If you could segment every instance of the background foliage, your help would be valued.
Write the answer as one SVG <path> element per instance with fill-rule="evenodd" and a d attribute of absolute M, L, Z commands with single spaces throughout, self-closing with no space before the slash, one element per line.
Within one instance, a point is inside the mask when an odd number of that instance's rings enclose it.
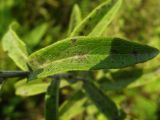
<path fill-rule="evenodd" d="M 30 53 L 57 41 L 57 40 L 62 39 L 67 36 L 69 19 L 73 5 L 77 3 L 80 7 L 82 11 L 82 16 L 84 17 L 94 8 L 100 3 L 105 0 L 40 0 L 36 1 L 30 0 L 0 0 L 0 40 L 8 28 L 8 26 L 13 20 L 20 24 L 18 31 L 18 35 L 22 38 L 27 45 Z M 160 119 L 160 100 L 159 96 L 160 78 L 160 55 L 152 60 L 146 63 L 136 65 L 119 70 L 104 70 L 89 73 L 77 72 L 72 73 L 78 76 L 91 76 L 99 82 L 98 86 L 102 88 L 104 92 L 114 100 L 119 107 L 123 109 L 127 114 L 127 120 L 133 119 L 144 120 L 156 120 Z M 160 0 L 124 0 L 123 5 L 117 16 L 107 29 L 103 36 L 114 36 L 128 38 L 143 44 L 147 44 L 160 49 L 160 15 L 159 17 L 160 9 Z M 18 84 L 14 85 L 18 79 L 10 79 L 2 85 L 0 96 L 0 119 L 7 120 L 33 120 L 37 119 L 39 120 L 44 119 L 43 111 L 44 101 L 44 94 L 29 97 L 23 96 L 22 98 L 19 94 L 23 94 L 23 88 L 18 91 L 14 91 Z M 65 119 L 68 116 L 74 120 L 80 120 L 84 118 L 87 120 L 97 119 L 98 120 L 105 120 L 104 116 L 96 108 L 91 101 L 85 102 L 86 101 L 81 92 L 77 94 L 81 94 L 75 98 L 77 102 L 72 103 L 76 106 L 80 106 L 77 113 L 73 114 L 76 108 L 72 108 L 68 113 L 61 110 Z M 72 87 L 67 84 L 69 83 L 63 83 L 60 90 L 60 104 L 63 104 L 71 96 L 77 92 L 73 89 L 78 86 L 71 81 Z M 0 45 L 0 70 L 16 70 L 18 69 L 13 62 L 2 49 Z M 48 81 L 44 84 L 48 87 Z"/>

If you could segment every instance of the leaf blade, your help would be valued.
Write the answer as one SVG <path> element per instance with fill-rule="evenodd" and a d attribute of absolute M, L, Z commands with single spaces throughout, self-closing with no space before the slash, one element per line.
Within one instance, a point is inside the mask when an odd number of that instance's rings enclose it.
<path fill-rule="evenodd" d="M 60 115 L 60 120 L 65 120 L 63 119 L 68 120 L 69 120 L 77 114 L 78 114 L 84 110 L 84 107 L 83 106 L 87 99 L 85 98 L 83 92 L 79 90 L 78 90 L 72 94 L 70 98 L 65 101 L 60 107 L 59 111 Z"/>
<path fill-rule="evenodd" d="M 47 89 L 51 82 L 51 80 L 44 80 L 40 79 L 31 81 L 27 81 L 27 79 L 23 79 L 25 80 L 21 80 L 17 82 L 16 81 L 15 87 L 16 91 L 16 95 L 23 96 L 32 96 L 47 92 Z M 63 81 L 61 81 L 60 88 L 62 88 L 70 84 L 66 83 L 68 82 Z"/>
<path fill-rule="evenodd" d="M 31 48 L 34 48 L 37 44 L 38 46 L 38 44 L 46 32 L 48 27 L 48 24 L 47 23 L 43 23 L 33 29 L 30 31 L 32 32 L 30 32 L 24 36 L 23 37 L 27 45 Z"/>
<path fill-rule="evenodd" d="M 27 64 L 26 64 L 28 60 L 28 56 L 27 49 L 25 43 L 21 40 L 20 39 L 16 33 L 15 33 L 13 29 L 13 25 L 11 24 L 8 31 L 6 33 L 3 37 L 2 39 L 2 43 L 4 51 L 6 51 L 8 55 L 15 63 L 20 69 L 24 70 L 28 70 Z"/>
<path fill-rule="evenodd" d="M 91 35 L 95 36 L 99 36 L 103 33 L 105 29 L 109 24 L 112 20 L 120 7 L 122 2 L 122 0 L 107 0 L 107 1 L 101 4 L 96 8 L 84 19 L 83 20 L 74 30 L 71 34 L 70 37 L 82 35 L 85 36 L 83 35 L 88 36 L 86 35 L 93 36 Z"/>
<path fill-rule="evenodd" d="M 49 87 L 48 88 L 45 98 L 45 116 L 46 120 L 59 120 L 59 114 L 58 110 L 59 102 L 59 88 L 60 80 L 58 79 L 56 80 L 52 80 L 52 81 Z"/>
<path fill-rule="evenodd" d="M 82 19 L 81 12 L 80 8 L 79 8 L 78 4 L 75 4 L 73 7 L 72 13 L 71 13 L 69 26 L 68 35 L 73 31 L 76 26 L 80 23 Z"/>
<path fill-rule="evenodd" d="M 114 3 L 113 6 L 108 12 L 102 19 L 100 22 L 99 20 L 99 22 L 89 34 L 88 36 L 93 36 L 91 37 L 96 36 L 101 36 L 101 35 L 105 30 L 107 27 L 111 22 L 116 15 L 116 14 L 120 8 L 121 4 L 122 4 L 122 0 L 117 0 L 115 4 L 113 0 L 112 3 Z"/>
<path fill-rule="evenodd" d="M 129 66 L 135 64 L 139 63 L 144 62 L 154 57 L 158 54 L 158 50 L 154 48 L 136 43 L 131 42 L 118 38 L 100 38 L 94 37 L 96 38 L 84 37 L 76 37 L 72 38 L 69 38 L 58 42 L 40 50 L 34 53 L 30 56 L 29 57 L 29 63 L 33 71 L 30 75 L 30 79 L 41 78 L 51 75 L 73 70 L 93 70 L 106 69 L 121 68 Z"/>
<path fill-rule="evenodd" d="M 119 112 L 117 108 L 115 103 L 107 96 L 96 86 L 89 80 L 85 80 L 84 79 L 83 84 L 84 82 L 83 87 L 91 100 L 95 103 L 96 107 L 108 118 L 111 120 L 115 120 L 119 118 Z"/>

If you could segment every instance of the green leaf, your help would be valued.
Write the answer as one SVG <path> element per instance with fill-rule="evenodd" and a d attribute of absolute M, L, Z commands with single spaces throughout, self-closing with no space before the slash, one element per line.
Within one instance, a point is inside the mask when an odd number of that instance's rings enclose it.
<path fill-rule="evenodd" d="M 28 68 L 27 69 L 27 64 L 26 64 L 28 59 L 28 55 L 27 50 L 25 43 L 21 40 L 20 39 L 15 32 L 14 33 L 13 27 L 16 27 L 12 24 L 11 24 L 8 31 L 5 34 L 2 39 L 2 43 L 4 51 L 6 51 L 8 55 L 15 63 L 19 68 L 23 70 L 27 70 Z"/>
<path fill-rule="evenodd" d="M 141 95 L 137 96 L 137 94 L 135 98 L 134 96 L 134 101 L 132 101 L 134 105 L 131 106 L 133 107 L 131 107 L 133 115 L 138 116 L 138 118 L 136 119 L 143 120 L 156 120 L 157 118 L 156 114 L 155 114 L 157 111 L 157 106 L 156 102 L 152 99 L 147 99 L 149 98 L 144 97 Z M 139 112 L 140 111 L 142 112 Z"/>
<path fill-rule="evenodd" d="M 31 48 L 32 48 L 39 44 L 40 42 L 40 41 L 46 32 L 47 28 L 48 28 L 48 24 L 46 23 L 44 23 L 36 27 L 30 32 L 24 36 L 24 39 L 27 45 Z"/>
<path fill-rule="evenodd" d="M 144 92 L 148 92 L 147 93 L 152 95 L 152 98 L 156 98 L 156 100 L 159 96 L 156 95 L 159 93 L 160 83 L 160 73 L 159 75 L 160 71 L 159 73 L 160 69 L 156 71 L 157 73 L 158 74 L 153 74 L 154 76 L 154 80 L 155 79 L 154 81 L 149 83 L 150 84 L 144 84 L 143 88 L 144 87 L 143 89 L 146 91 Z M 153 77 L 153 76 L 150 77 L 149 75 L 148 78 L 149 76 L 148 81 L 149 79 L 149 78 Z M 156 77 L 155 78 L 156 75 L 158 76 Z M 153 93 L 155 94 L 152 94 Z"/>
<path fill-rule="evenodd" d="M 143 86 L 148 84 L 152 84 L 151 83 L 156 81 L 160 79 L 160 75 L 158 71 L 158 68 L 152 71 L 146 72 L 144 72 L 144 69 L 136 68 L 131 69 L 127 68 L 129 69 L 122 69 L 118 71 L 114 72 L 111 72 L 109 77 L 104 77 L 98 81 L 100 85 L 100 88 L 104 90 L 104 91 L 113 90 L 111 91 L 115 90 L 118 91 L 123 89 L 127 89 Z"/>
<path fill-rule="evenodd" d="M 118 38 L 101 38 L 79 37 L 75 37 L 73 38 L 69 38 L 58 42 L 40 50 L 34 53 L 29 56 L 29 64 L 33 71 L 30 75 L 30 79 L 41 78 L 51 75 L 60 73 L 68 71 L 79 70 L 93 70 L 106 69 L 121 68 L 129 66 L 137 63 L 144 62 L 154 57 L 158 54 L 158 50 L 154 48 L 136 43 L 131 42 Z"/>
<path fill-rule="evenodd" d="M 2 84 L 0 84 L 0 89 L 1 91 Z"/>
<path fill-rule="evenodd" d="M 115 120 L 119 118 L 119 113 L 115 103 L 107 96 L 96 86 L 89 80 L 85 80 L 83 81 L 84 85 L 84 88 L 86 92 L 90 98 L 95 104 L 96 106 L 105 116 L 111 120 Z"/>
<path fill-rule="evenodd" d="M 83 106 L 87 99 L 84 97 L 84 93 L 81 91 L 79 90 L 77 91 L 71 95 L 71 97 L 64 102 L 60 107 L 59 113 L 60 115 L 60 120 L 68 120 L 73 119 L 71 118 L 83 111 L 85 107 Z"/>
<path fill-rule="evenodd" d="M 128 86 L 133 83 L 134 85 L 134 82 L 138 81 L 138 80 L 143 74 L 143 70 L 139 68 L 131 68 L 133 69 L 129 68 L 131 69 L 127 68 L 129 69 L 122 69 L 118 71 L 114 72 L 112 72 L 110 73 L 110 77 L 108 77 L 104 76 L 103 78 L 99 80 L 100 86 L 100 88 L 106 91 L 111 90 L 119 90 L 127 88 L 127 86 Z"/>
<path fill-rule="evenodd" d="M 145 73 L 138 79 L 127 87 L 128 88 L 132 88 L 142 86 L 149 84 L 151 84 L 151 83 L 159 80 L 160 78 L 159 69 L 158 69 L 154 70 L 155 71 Z"/>
<path fill-rule="evenodd" d="M 49 87 L 48 88 L 45 98 L 45 119 L 48 120 L 59 120 L 59 112 L 58 114 L 59 110 L 58 112 L 59 102 L 59 87 L 60 81 L 59 79 L 55 79 L 54 81 L 53 79 Z"/>
<path fill-rule="evenodd" d="M 33 96 L 39 94 L 44 93 L 46 92 L 48 87 L 51 82 L 51 80 L 47 79 L 40 79 L 32 81 L 27 81 L 27 79 L 22 80 L 18 81 L 15 85 L 16 93 L 16 95 L 25 96 Z M 68 85 L 69 85 L 66 81 L 62 80 L 64 81 L 61 81 L 60 88 L 62 88 Z"/>
<path fill-rule="evenodd" d="M 12 15 L 12 9 L 14 6 L 16 2 L 17 4 L 17 1 L 11 0 L 4 0 L 6 1 L 1 0 L 0 3 L 0 25 L 1 23 L 0 28 L 0 36 L 2 36 L 6 31 L 8 27 L 8 26 L 13 19 L 14 19 Z"/>
<path fill-rule="evenodd" d="M 75 4 L 72 11 L 70 19 L 69 28 L 68 34 L 70 34 L 73 30 L 81 21 L 82 20 L 81 13 L 79 6 L 76 4 Z"/>
<path fill-rule="evenodd" d="M 84 35 L 95 36 L 99 36 L 104 32 L 106 28 L 110 23 L 118 11 L 121 5 L 122 1 L 123 0 L 107 0 L 107 1 L 103 3 L 96 8 L 84 19 L 83 20 L 74 30 L 71 34 L 70 36 L 72 37 L 75 36 Z"/>

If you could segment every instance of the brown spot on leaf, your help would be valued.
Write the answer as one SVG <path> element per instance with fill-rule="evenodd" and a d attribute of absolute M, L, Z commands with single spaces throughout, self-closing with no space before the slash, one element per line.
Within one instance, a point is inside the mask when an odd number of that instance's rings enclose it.
<path fill-rule="evenodd" d="M 84 30 L 85 28 L 85 30 L 89 28 L 89 25 L 85 25 Z"/>
<path fill-rule="evenodd" d="M 114 60 L 111 60 L 111 63 L 114 63 Z"/>
<path fill-rule="evenodd" d="M 81 35 L 79 36 L 83 36 L 84 34 L 84 32 L 82 30 L 79 34 Z"/>
<path fill-rule="evenodd" d="M 77 39 L 73 39 L 75 38 L 71 39 L 72 44 L 75 45 L 77 41 Z"/>
<path fill-rule="evenodd" d="M 112 54 L 117 54 L 119 52 L 115 49 L 112 49 Z"/>
<path fill-rule="evenodd" d="M 92 19 L 90 16 L 88 20 L 91 21 Z"/>
<path fill-rule="evenodd" d="M 120 63 L 123 65 L 126 63 L 123 61 Z"/>
<path fill-rule="evenodd" d="M 84 53 L 78 53 L 76 57 L 74 58 L 78 61 L 76 62 L 83 62 L 87 60 L 87 55 Z"/>
<path fill-rule="evenodd" d="M 138 58 L 137 54 L 138 56 L 138 52 L 134 50 L 133 49 L 132 54 L 135 58 L 137 61 Z"/>
<path fill-rule="evenodd" d="M 133 49 L 132 54 L 135 56 L 137 56 L 138 52 L 134 50 Z"/>
<path fill-rule="evenodd" d="M 49 82 L 48 79 L 44 79 L 42 80 L 44 83 L 48 83 Z"/>

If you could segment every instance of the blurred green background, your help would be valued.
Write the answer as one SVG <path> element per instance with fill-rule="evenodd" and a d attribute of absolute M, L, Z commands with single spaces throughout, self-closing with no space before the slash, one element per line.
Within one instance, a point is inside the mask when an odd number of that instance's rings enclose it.
<path fill-rule="evenodd" d="M 0 0 L 0 70 L 18 70 L 14 63 L 2 49 L 1 42 L 2 37 L 8 28 L 9 24 L 14 21 L 18 22 L 20 25 L 17 32 L 20 37 L 27 45 L 29 53 L 31 53 L 41 48 L 51 44 L 67 36 L 69 20 L 73 5 L 76 3 L 80 6 L 83 18 L 93 9 L 98 5 L 105 0 Z M 126 120 L 160 120 L 160 54 L 159 56 L 148 62 L 119 70 L 113 70 L 97 71 L 91 73 L 98 82 L 103 91 L 107 93 L 117 104 L 121 108 L 128 114 Z M 124 0 L 121 9 L 116 17 L 106 30 L 103 36 L 112 36 L 121 37 L 152 46 L 160 49 L 160 0 Z M 2 84 L 0 94 L 0 120 L 44 120 L 44 94 L 28 97 L 22 97 L 15 94 L 15 89 L 14 85 L 18 79 L 9 79 Z M 105 120 L 102 114 L 98 112 L 93 103 L 87 102 L 91 104 L 78 114 L 74 115 L 71 120 Z M 68 86 L 61 89 L 60 100 L 61 105 L 74 90 Z M 80 72 L 76 72 L 73 74 L 81 74 Z"/>

